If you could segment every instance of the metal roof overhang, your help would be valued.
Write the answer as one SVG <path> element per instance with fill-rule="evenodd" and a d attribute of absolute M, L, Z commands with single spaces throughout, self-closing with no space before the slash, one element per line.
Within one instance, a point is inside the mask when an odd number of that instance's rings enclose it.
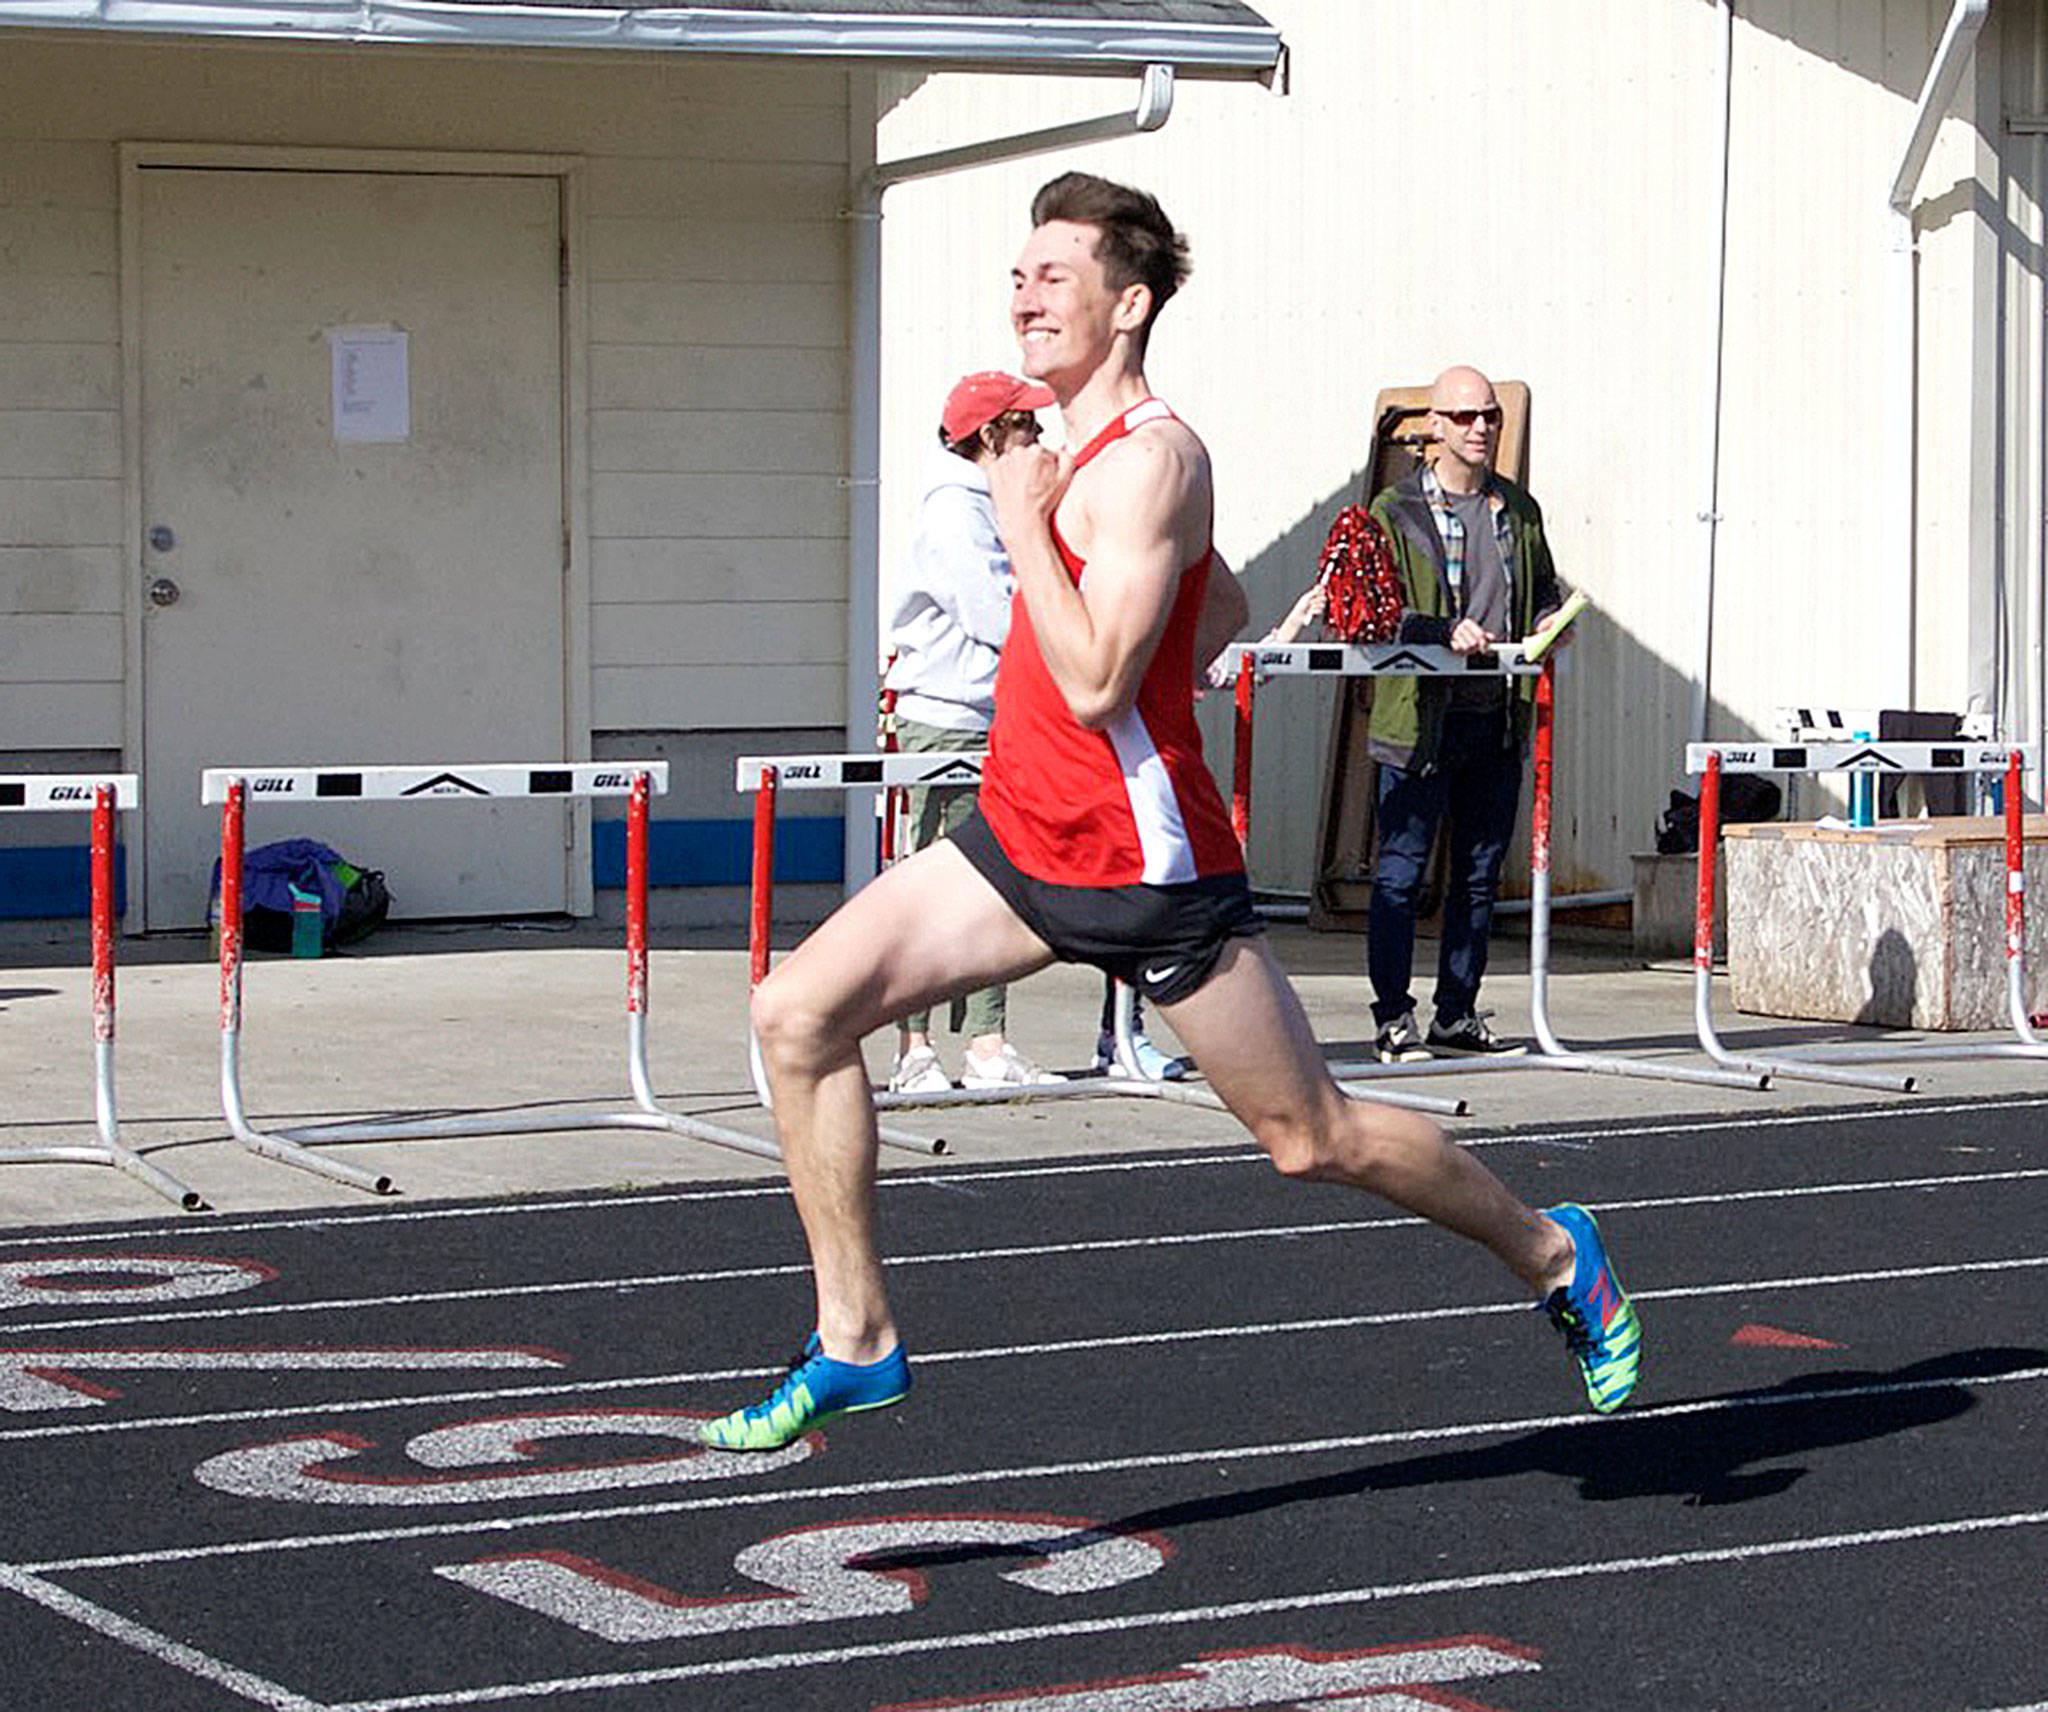
<path fill-rule="evenodd" d="M 740 57 L 793 57 L 992 71 L 1127 74 L 1157 63 L 1184 77 L 1272 81 L 1285 62 L 1281 34 L 1247 7 L 1244 24 L 1191 21 L 1167 3 L 1117 18 L 1049 13 L 1045 8 L 985 6 L 947 16 L 823 7 L 801 12 L 689 6 L 533 5 L 464 0 L 0 0 L 0 26 L 309 42 L 648 50 Z"/>

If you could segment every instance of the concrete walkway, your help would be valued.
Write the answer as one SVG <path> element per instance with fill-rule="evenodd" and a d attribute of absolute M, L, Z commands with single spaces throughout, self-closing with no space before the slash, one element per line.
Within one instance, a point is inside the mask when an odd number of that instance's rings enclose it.
<path fill-rule="evenodd" d="M 259 956 L 245 969 L 240 1081 L 248 1117 L 260 1128 L 417 1111 L 629 1110 L 625 962 L 618 930 L 591 924 L 390 927 L 349 954 L 310 963 Z M 371 1203 L 365 1192 L 250 1153 L 231 1137 L 221 1109 L 219 972 L 203 939 L 169 938 L 120 945 L 116 1087 L 122 1138 L 225 1214 Z M 1788 1081 L 1762 1092 L 1532 1067 L 1469 1071 L 1395 1085 L 1467 1100 L 1470 1115 L 1446 1120 L 1453 1133 L 1729 1112 L 1771 1113 L 1899 1098 L 1932 1101 L 2048 1089 L 2048 1062 L 2012 1060 L 1926 1064 L 1910 1097 Z M 773 1163 L 679 1137 L 624 1129 L 325 1145 L 321 1151 L 388 1177 L 410 1199 L 514 1195 L 762 1175 Z M 13 927 L 0 940 L 0 1149 L 88 1144 L 94 1141 L 89 955 L 82 927 Z M 747 951 L 729 938 L 680 945 L 672 932 L 653 953 L 647 1060 L 656 1097 L 673 1110 L 771 1140 L 771 1119 L 754 1104 L 746 1066 Z M 1584 935 L 1552 948 L 1550 1020 L 1568 1045 L 1649 1065 L 1708 1065 L 1694 1038 L 1690 967 L 1643 967 L 1622 935 Z M 974 1161 L 1135 1149 L 1241 1144 L 1244 1133 L 1223 1113 L 1121 1097 L 895 1115 L 898 1128 L 945 1139 L 954 1157 Z M 172 1208 L 136 1180 L 105 1166 L 17 1162 L 0 1171 L 0 1230 L 151 1218 Z M 1362 1060 L 1372 1036 L 1361 939 L 1281 925 L 1274 940 L 1334 1061 Z M 1041 1064 L 1073 1072 L 1089 1064 L 1102 992 L 1099 975 L 1062 966 L 1025 982 L 1011 994 L 1013 1039 Z M 1522 923 L 1498 940 L 1484 998 L 1501 1033 L 1528 1033 L 1530 988 Z M 1733 1015 L 1717 978 L 1717 1018 L 1729 1046 L 1756 1049 L 1876 1033 Z M 885 1078 L 889 1040 L 870 1041 L 870 1070 Z M 1435 949 L 1425 942 L 1417 957 L 1425 988 Z M 957 1071 L 958 1043 L 946 1040 L 945 1060 Z"/>

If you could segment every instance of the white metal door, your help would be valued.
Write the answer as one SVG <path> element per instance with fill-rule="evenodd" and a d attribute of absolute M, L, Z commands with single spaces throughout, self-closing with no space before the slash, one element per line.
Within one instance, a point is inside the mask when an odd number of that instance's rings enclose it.
<path fill-rule="evenodd" d="M 216 813 L 198 803 L 203 766 L 550 760 L 570 754 L 565 721 L 561 257 L 559 184 L 550 177 L 146 166 L 139 170 L 143 749 L 146 796 L 145 927 L 199 925 L 220 837 Z M 568 907 L 568 809 L 524 800 L 515 803 L 304 805 L 251 811 L 248 844 L 303 835 L 386 872 L 397 914 L 414 917 L 556 911 Z"/>

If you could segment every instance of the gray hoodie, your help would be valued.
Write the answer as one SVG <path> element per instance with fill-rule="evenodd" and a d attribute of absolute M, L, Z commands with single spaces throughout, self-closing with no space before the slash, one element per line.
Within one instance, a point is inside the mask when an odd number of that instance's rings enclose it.
<path fill-rule="evenodd" d="M 885 685 L 898 693 L 897 712 L 904 718 L 950 730 L 985 731 L 992 721 L 994 680 L 1000 651 L 1008 632 L 1014 582 L 1006 550 L 998 534 L 988 481 L 980 466 L 934 444 L 923 474 L 908 559 L 892 580 L 886 628 L 896 658 L 886 674 Z"/>

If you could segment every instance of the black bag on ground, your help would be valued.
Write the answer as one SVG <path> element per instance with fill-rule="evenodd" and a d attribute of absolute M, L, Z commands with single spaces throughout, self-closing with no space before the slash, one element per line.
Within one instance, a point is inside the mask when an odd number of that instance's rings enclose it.
<path fill-rule="evenodd" d="M 384 924 L 392 902 L 382 871 L 358 869 L 344 861 L 339 870 L 345 882 L 340 912 L 326 936 L 329 948 L 345 945 L 360 939 Z"/>
<path fill-rule="evenodd" d="M 1720 817 L 1722 824 L 1761 822 L 1776 818 L 1782 807 L 1782 791 L 1774 781 L 1760 774 L 1729 774 L 1721 780 Z M 1659 817 L 1656 833 L 1656 853 L 1668 855 L 1697 852 L 1699 841 L 1699 802 L 1697 796 L 1673 789 L 1669 794 L 1669 806 Z"/>

